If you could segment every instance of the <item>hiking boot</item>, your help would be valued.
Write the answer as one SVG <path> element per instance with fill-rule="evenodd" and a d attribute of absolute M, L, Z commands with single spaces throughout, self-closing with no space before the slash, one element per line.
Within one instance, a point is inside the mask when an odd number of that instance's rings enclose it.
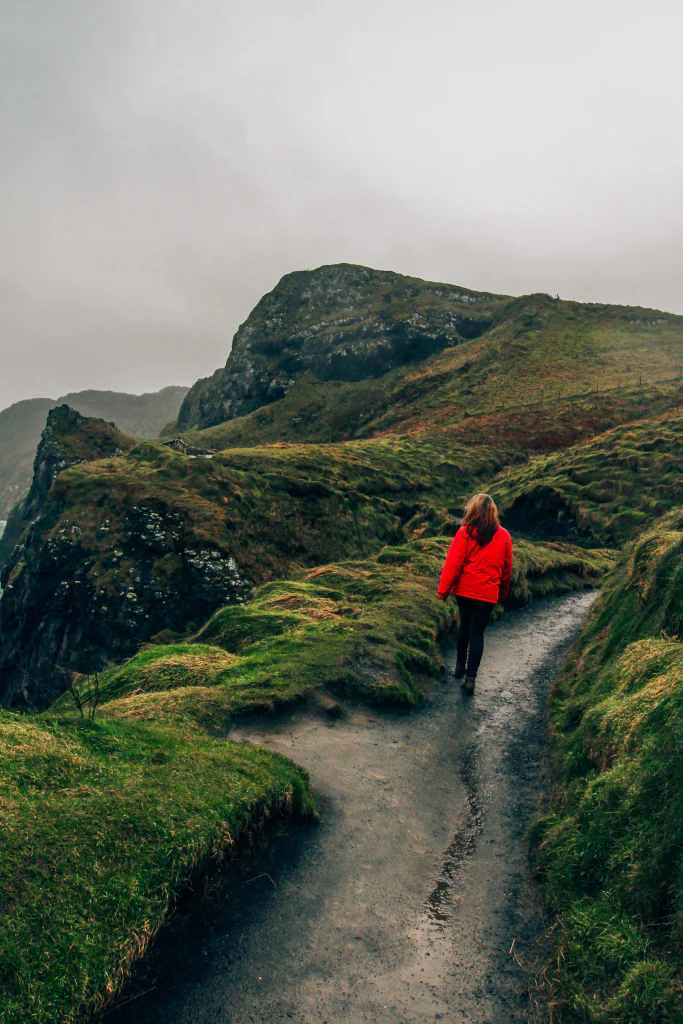
<path fill-rule="evenodd" d="M 468 695 L 473 695 L 475 688 L 475 678 L 470 676 L 466 676 L 463 686 L 464 692 Z"/>
<path fill-rule="evenodd" d="M 466 671 L 466 667 L 464 663 L 457 661 L 454 673 L 454 677 L 457 679 L 461 679 L 465 677 Z"/>

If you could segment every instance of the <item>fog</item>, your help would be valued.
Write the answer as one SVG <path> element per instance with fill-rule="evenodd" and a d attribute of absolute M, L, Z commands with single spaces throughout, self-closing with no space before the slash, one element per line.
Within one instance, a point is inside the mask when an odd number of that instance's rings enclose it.
<path fill-rule="evenodd" d="M 95 387 L 139 392 L 196 380 L 225 362 L 233 333 L 261 295 L 289 271 L 343 260 L 504 293 L 546 291 L 577 299 L 641 304 L 683 313 L 683 149 L 680 54 L 683 8 L 672 2 L 485 0 L 479 3 L 393 0 L 261 0 L 259 5 L 208 0 L 0 0 L 0 407 L 22 398 Z"/>

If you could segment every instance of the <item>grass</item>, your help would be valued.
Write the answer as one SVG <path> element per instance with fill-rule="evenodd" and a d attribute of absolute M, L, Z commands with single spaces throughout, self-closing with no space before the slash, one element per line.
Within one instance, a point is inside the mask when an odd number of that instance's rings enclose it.
<path fill-rule="evenodd" d="M 239 841 L 275 814 L 311 815 L 313 804 L 306 773 L 285 758 L 249 745 L 214 741 L 187 723 L 122 721 L 100 715 L 93 723 L 0 713 L 0 760 L 2 836 L 0 863 L 0 1016 L 4 1024 L 75 1024 L 103 1010 L 114 1000 L 170 912 L 179 893 L 195 878 L 228 858 Z"/>
<path fill-rule="evenodd" d="M 666 1024 L 683 1019 L 683 782 L 680 768 L 683 745 L 683 515 L 680 509 L 663 518 L 626 551 L 616 572 L 609 578 L 584 633 L 554 688 L 551 712 L 551 743 L 557 778 L 551 809 L 532 830 L 532 842 L 556 919 L 554 930 L 555 955 L 547 970 L 552 1019 L 560 1024 Z"/>
<path fill-rule="evenodd" d="M 193 458 L 160 445 L 145 442 L 125 457 L 74 466 L 59 477 L 54 494 L 63 509 L 49 536 L 54 537 L 77 522 L 81 544 L 89 547 L 90 574 L 96 577 L 96 592 L 121 578 L 121 568 L 98 566 L 116 548 L 126 548 L 127 512 L 133 507 L 152 508 L 179 519 L 173 529 L 165 527 L 166 547 L 159 552 L 159 561 L 168 561 L 169 550 L 211 546 L 235 557 L 241 569 L 254 583 L 285 574 L 294 567 L 319 565 L 336 558 L 375 553 L 401 530 L 401 515 L 412 514 L 414 505 L 436 499 L 440 505 L 457 504 L 468 490 L 503 464 L 504 454 L 492 448 L 469 449 L 442 439 L 395 437 L 346 444 L 314 446 L 277 446 L 221 452 L 209 458 Z"/>
<path fill-rule="evenodd" d="M 489 412 L 483 411 L 467 417 L 451 430 L 450 434 L 456 442 L 477 445 L 484 436 L 488 444 L 516 448 L 527 455 L 554 452 L 594 437 L 612 428 L 635 421 L 664 415 L 683 406 L 683 383 L 679 380 L 596 391 L 594 386 L 585 391 L 557 397 L 557 392 L 549 388 L 543 401 L 532 401 L 510 408 L 510 403 Z"/>
<path fill-rule="evenodd" d="M 0 638 L 0 696 L 31 680 L 31 699 L 45 703 L 60 679 L 51 666 L 68 651 L 69 667 L 86 673 L 112 659 L 119 661 L 162 632 L 183 633 L 198 626 L 215 610 L 231 599 L 244 601 L 254 585 L 342 559 L 371 557 L 384 545 L 405 539 L 405 527 L 421 509 L 450 504 L 459 509 L 463 496 L 504 465 L 504 454 L 494 448 L 469 449 L 445 439 L 391 437 L 336 445 L 263 447 L 215 453 L 212 457 L 197 457 L 146 441 L 123 456 L 78 464 L 62 472 L 55 482 L 39 523 L 26 531 L 24 545 L 16 548 L 3 572 L 2 627 Z M 56 630 L 40 632 L 44 621 L 56 622 Z"/>
<path fill-rule="evenodd" d="M 683 453 L 683 415 L 679 409 L 657 418 L 644 419 L 614 429 L 568 449 L 532 459 L 526 464 L 506 470 L 491 484 L 509 525 L 547 536 L 570 527 L 602 544 L 620 545 L 631 539 L 683 498 L 683 480 L 680 470 Z"/>
<path fill-rule="evenodd" d="M 439 642 L 455 624 L 455 603 L 438 601 L 435 585 L 450 541 L 443 537 L 424 537 L 402 545 L 385 547 L 375 559 L 327 565 L 261 587 L 247 607 L 228 606 L 218 611 L 188 642 L 146 648 L 123 665 L 106 673 L 102 680 L 103 710 L 109 715 L 131 719 L 157 719 L 161 716 L 188 716 L 210 729 L 227 728 L 233 716 L 249 711 L 265 712 L 301 698 L 320 686 L 377 702 L 409 707 L 420 699 L 424 682 L 439 677 L 443 667 Z M 566 545 L 540 545 L 519 541 L 509 603 L 523 604 L 533 597 L 594 585 L 613 563 L 612 551 L 585 551 Z"/>
<path fill-rule="evenodd" d="M 440 641 L 455 624 L 454 602 L 438 602 L 434 587 L 464 496 L 485 486 L 539 541 L 518 538 L 510 604 L 596 584 L 613 565 L 614 553 L 602 548 L 642 534 L 614 575 L 552 699 L 553 750 L 559 778 L 553 806 L 533 835 L 556 919 L 557 958 L 548 972 L 555 1021 L 630 1024 L 681 1019 L 681 747 L 681 521 L 675 515 L 653 527 L 653 520 L 681 496 L 681 384 L 667 379 L 680 374 L 683 319 L 650 311 L 562 302 L 540 295 L 514 300 L 403 279 L 355 298 L 348 320 L 326 325 L 342 348 L 375 327 L 416 317 L 420 330 L 450 332 L 445 350 L 372 379 L 331 381 L 300 375 L 285 398 L 232 421 L 185 435 L 185 451 L 153 442 L 138 444 L 101 425 L 65 423 L 62 450 L 70 462 L 7 567 L 3 605 L 3 674 L 17 658 L 46 660 L 42 622 L 64 626 L 54 650 L 81 656 L 89 639 L 119 656 L 159 639 L 102 675 L 102 701 L 94 721 L 83 721 L 66 696 L 41 716 L 0 713 L 0 796 L 3 842 L 0 858 L 0 1017 L 9 1024 L 77 1024 L 112 1003 L 185 886 L 217 864 L 271 813 L 311 814 L 307 775 L 283 758 L 222 739 L 235 716 L 290 704 L 323 687 L 368 701 L 411 707 L 442 672 Z M 254 600 L 222 607 L 218 586 L 191 576 L 198 551 L 215 560 L 234 558 Z M 477 338 L 461 333 L 471 305 L 480 319 Z M 289 312 L 302 328 L 315 314 L 309 305 Z M 557 539 L 564 534 L 593 544 L 583 549 Z"/>
<path fill-rule="evenodd" d="M 132 970 L 168 916 L 178 893 L 196 877 L 220 863 L 240 838 L 277 812 L 304 816 L 314 811 L 306 774 L 284 758 L 248 745 L 230 743 L 207 733 L 223 734 L 235 716 L 251 710 L 268 711 L 325 687 L 371 701 L 409 707 L 421 698 L 421 688 L 443 670 L 439 641 L 455 623 L 455 602 L 436 599 L 436 581 L 450 540 L 430 535 L 443 527 L 438 517 L 417 515 L 412 523 L 417 539 L 383 549 L 376 558 L 326 565 L 260 587 L 252 603 L 222 608 L 186 642 L 150 646 L 101 678 L 101 701 L 93 722 L 82 719 L 67 694 L 42 715 L 0 714 L 0 779 L 3 845 L 0 853 L 2 1024 L 75 1024 L 106 1008 L 122 990 Z M 519 541 L 511 601 L 520 604 L 533 595 L 593 585 L 613 562 L 613 553 Z"/>

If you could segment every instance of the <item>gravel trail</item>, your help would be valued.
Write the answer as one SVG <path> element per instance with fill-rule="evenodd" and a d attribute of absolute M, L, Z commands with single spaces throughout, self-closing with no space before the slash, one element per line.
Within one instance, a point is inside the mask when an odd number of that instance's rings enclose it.
<path fill-rule="evenodd" d="M 528 1002 L 525 970 L 543 926 L 535 883 L 528 876 L 525 834 L 543 795 L 546 701 L 551 682 L 566 649 L 581 626 L 595 595 L 586 593 L 541 601 L 508 615 L 487 629 L 485 652 L 474 697 L 466 698 L 452 678 L 454 651 L 448 655 L 449 677 L 418 710 L 402 714 L 352 708 L 344 720 L 332 721 L 323 711 L 305 707 L 288 716 L 243 723 L 231 734 L 283 752 L 309 769 L 323 815 L 323 824 L 286 829 L 245 873 L 231 881 L 190 925 L 182 941 L 166 959 L 153 991 L 108 1016 L 107 1024 L 237 1024 L 260 1022 L 421 1024 L 440 1020 L 450 1024 L 508 1024 L 527 1019 Z"/>

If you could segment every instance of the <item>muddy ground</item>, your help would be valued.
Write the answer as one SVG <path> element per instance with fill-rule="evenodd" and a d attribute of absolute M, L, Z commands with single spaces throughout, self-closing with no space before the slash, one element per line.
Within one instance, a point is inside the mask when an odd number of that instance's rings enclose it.
<path fill-rule="evenodd" d="M 298 1021 L 302 1024 L 445 1022 L 449 1024 L 506 1024 L 529 1019 L 528 968 L 537 958 L 544 925 L 536 882 L 529 876 L 525 832 L 538 810 L 544 788 L 546 700 L 552 679 L 567 647 L 580 628 L 594 595 L 588 593 L 540 602 L 506 616 L 487 630 L 486 648 L 475 695 L 466 698 L 452 678 L 453 656 L 449 655 L 449 678 L 419 710 L 401 714 L 351 708 L 345 720 L 333 720 L 321 710 L 301 709 L 286 717 L 242 723 L 231 738 L 249 739 L 287 754 L 309 770 L 320 802 L 322 824 L 285 829 L 242 873 L 214 895 L 175 938 L 151 991 L 106 1017 L 108 1024 L 201 1024 Z"/>

